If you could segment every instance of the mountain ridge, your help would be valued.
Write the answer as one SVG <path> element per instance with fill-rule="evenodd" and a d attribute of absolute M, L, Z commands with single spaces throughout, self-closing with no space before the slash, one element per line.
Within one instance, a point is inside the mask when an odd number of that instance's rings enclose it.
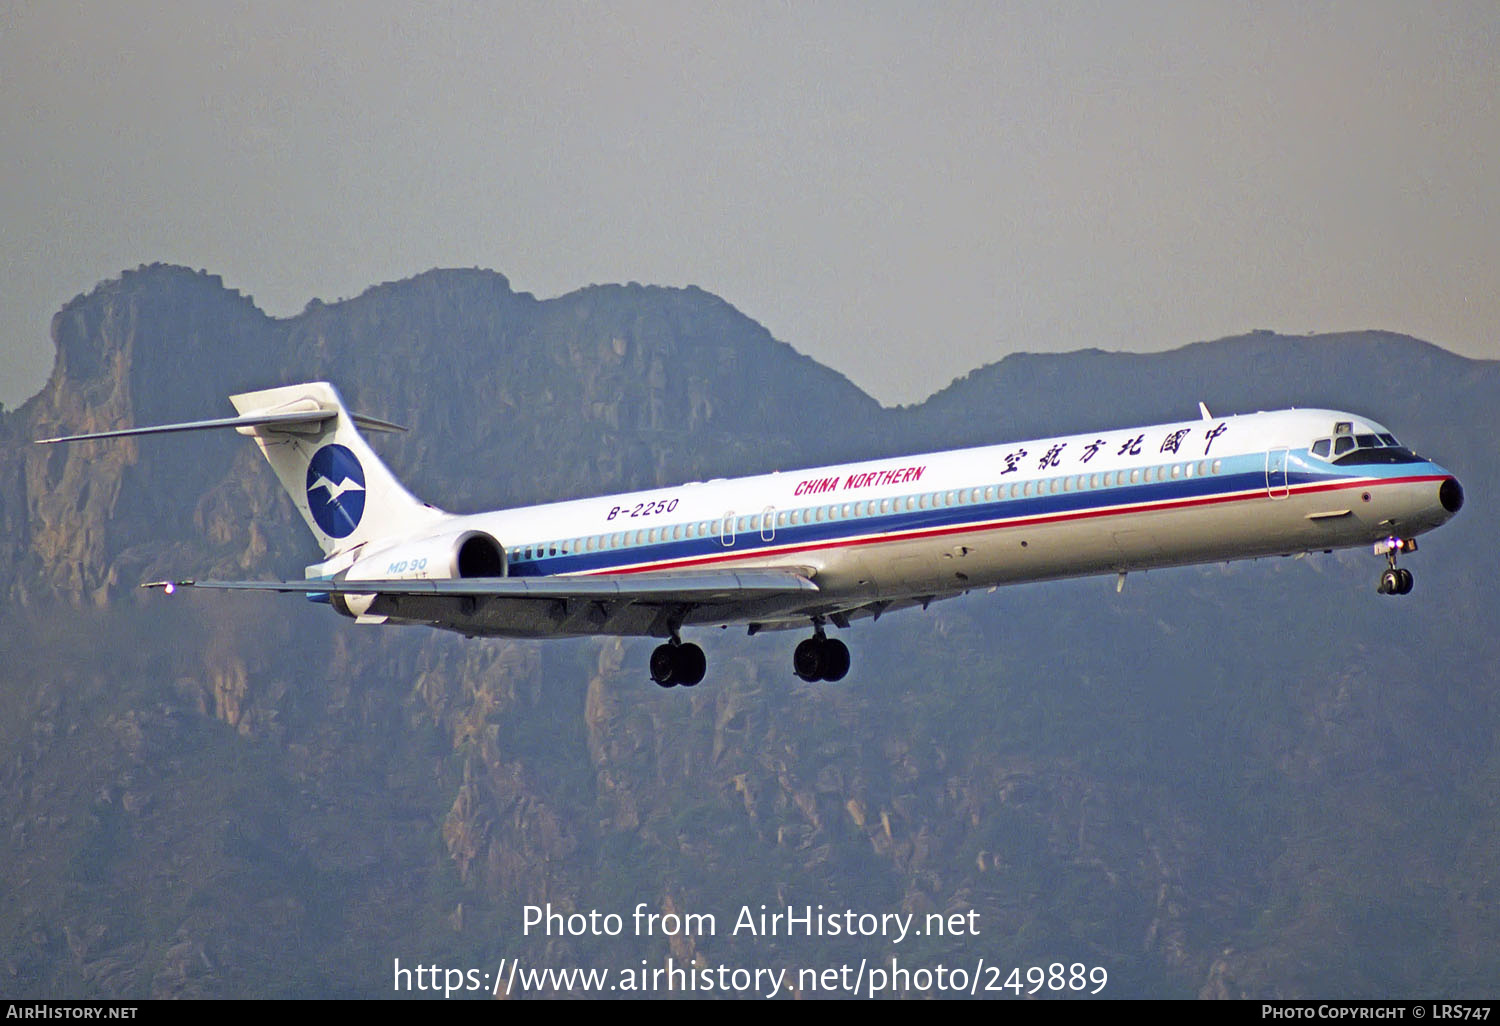
<path fill-rule="evenodd" d="M 1500 369 L 1385 332 L 1304 339 L 1250 335 L 1161 354 L 1018 355 L 977 370 L 917 406 L 886 408 L 702 290 L 606 285 L 537 301 L 492 272 L 435 271 L 276 320 L 205 272 L 145 267 L 73 300 L 53 319 L 60 359 L 44 390 L 0 421 L 0 650 L 8 653 L 0 690 L 0 894 L 14 912 L 0 926 L 0 977 L 11 994 L 116 997 L 390 995 L 391 960 L 625 968 L 675 959 L 796 969 L 867 958 L 1019 965 L 1081 959 L 1110 969 L 1109 996 L 1252 997 L 1489 995 L 1500 983 L 1500 841 L 1497 558 L 1484 514 L 1500 497 L 1500 457 L 1493 449 Z M 789 676 L 789 639 L 711 632 L 712 676 L 690 694 L 663 693 L 644 678 L 645 641 L 473 642 L 425 630 L 359 628 L 313 605 L 277 597 L 143 595 L 133 585 L 150 577 L 297 574 L 317 553 L 254 448 L 235 436 L 33 447 L 30 437 L 214 415 L 227 392 L 306 378 L 331 378 L 354 408 L 406 423 L 407 434 L 374 442 L 412 491 L 448 508 L 473 509 L 952 445 L 1186 417 L 1316 382 L 1327 405 L 1368 412 L 1461 476 L 1470 504 L 1413 558 L 1419 589 L 1399 602 L 1373 594 L 1378 559 L 1359 552 L 1132 575 L 1123 594 L 1097 578 L 969 596 L 850 631 L 856 668 L 840 687 L 800 685 Z M 627 912 L 640 900 L 653 909 L 731 914 L 740 904 L 822 904 L 865 911 L 976 911 L 980 937 L 898 946 L 887 941 L 528 937 L 519 928 L 523 904 Z"/>

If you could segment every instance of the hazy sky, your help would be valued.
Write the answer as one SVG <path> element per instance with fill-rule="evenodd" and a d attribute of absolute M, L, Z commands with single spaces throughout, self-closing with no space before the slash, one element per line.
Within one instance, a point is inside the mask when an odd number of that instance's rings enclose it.
<path fill-rule="evenodd" d="M 143 262 L 168 261 L 211 270 L 279 316 L 437 266 L 488 266 L 543 298 L 595 282 L 699 284 L 887 402 L 910 402 L 1010 350 L 1159 349 L 1261 327 L 1296 332 L 1381 327 L 1410 332 L 1465 354 L 1500 359 L 1500 2 L 1160 3 L 476 3 L 0 3 L 0 402 L 14 406 L 38 389 L 51 365 L 49 318 L 70 297 Z"/>

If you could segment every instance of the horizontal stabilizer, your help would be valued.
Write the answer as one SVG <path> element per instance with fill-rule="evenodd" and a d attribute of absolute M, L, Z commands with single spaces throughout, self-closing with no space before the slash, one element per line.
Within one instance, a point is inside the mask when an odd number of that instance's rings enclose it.
<path fill-rule="evenodd" d="M 55 437 L 35 440 L 37 444 L 43 444 L 226 428 L 280 427 L 288 429 L 301 425 L 314 426 L 337 417 L 340 411 L 335 407 L 286 412 L 254 413 L 241 416 Z M 396 432 L 406 430 L 399 425 L 363 415 L 350 414 L 357 427 L 384 432 Z"/>

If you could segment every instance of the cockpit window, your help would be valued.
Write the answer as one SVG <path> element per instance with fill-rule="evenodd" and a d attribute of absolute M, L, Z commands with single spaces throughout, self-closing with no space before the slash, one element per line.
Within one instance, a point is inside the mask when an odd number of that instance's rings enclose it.
<path fill-rule="evenodd" d="M 1330 438 L 1319 439 L 1313 442 L 1311 449 L 1312 454 L 1327 459 L 1332 448 L 1331 461 L 1342 465 L 1379 464 L 1392 464 L 1422 462 L 1422 458 L 1399 444 L 1392 434 L 1386 433 L 1366 433 L 1357 435 L 1341 432 Z"/>
<path fill-rule="evenodd" d="M 1400 445 L 1375 448 L 1361 447 L 1334 461 L 1342 465 L 1369 464 L 1391 464 L 1423 462 L 1423 458 Z"/>

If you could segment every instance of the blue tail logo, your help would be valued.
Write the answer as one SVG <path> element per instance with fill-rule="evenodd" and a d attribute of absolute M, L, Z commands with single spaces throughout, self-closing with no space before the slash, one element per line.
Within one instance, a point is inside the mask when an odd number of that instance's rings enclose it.
<path fill-rule="evenodd" d="M 306 492 L 310 511 L 319 528 L 331 538 L 344 538 L 354 532 L 362 518 L 366 500 L 365 477 L 362 465 L 350 449 L 340 444 L 329 444 L 316 451 L 307 469 Z"/>

